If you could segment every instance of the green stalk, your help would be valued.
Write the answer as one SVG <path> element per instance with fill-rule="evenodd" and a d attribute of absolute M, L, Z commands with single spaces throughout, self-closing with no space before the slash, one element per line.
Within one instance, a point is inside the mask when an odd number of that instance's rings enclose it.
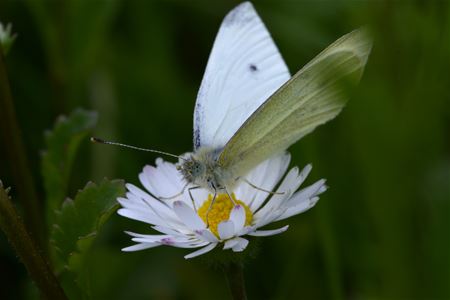
<path fill-rule="evenodd" d="M 225 266 L 224 265 L 224 270 L 228 284 L 233 300 L 245 300 L 247 299 L 244 276 L 243 271 L 243 267 L 241 263 L 231 262 Z"/>
<path fill-rule="evenodd" d="M 48 262 L 44 258 L 41 252 L 28 234 L 22 221 L 11 202 L 7 193 L 0 180 L 0 227 L 8 238 L 9 242 L 15 250 L 20 259 L 27 269 L 29 274 L 40 290 L 43 296 L 49 299 L 62 300 L 66 300 L 67 298 L 64 292 L 49 266 Z"/>
<path fill-rule="evenodd" d="M 1 143 L 5 149 L 7 160 L 9 163 L 15 185 L 17 187 L 19 199 L 22 203 L 26 223 L 33 234 L 38 242 L 43 242 L 43 234 L 44 222 L 39 205 L 37 194 L 35 189 L 34 182 L 28 163 L 24 146 L 21 138 L 21 134 L 16 117 L 9 81 L 7 74 L 4 55 L 0 47 L 0 101 Z"/>

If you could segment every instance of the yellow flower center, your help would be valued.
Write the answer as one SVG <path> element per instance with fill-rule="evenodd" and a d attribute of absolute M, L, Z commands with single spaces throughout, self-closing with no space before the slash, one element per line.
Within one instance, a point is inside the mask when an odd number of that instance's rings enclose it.
<path fill-rule="evenodd" d="M 211 208 L 208 212 L 210 206 L 214 195 L 209 194 L 207 199 L 197 211 L 198 214 L 204 222 L 208 225 L 212 233 L 219 237 L 218 230 L 218 224 L 229 219 L 230 213 L 234 206 L 233 202 L 229 198 L 228 194 L 218 194 Z M 246 218 L 245 225 L 250 225 L 253 219 L 253 215 L 249 207 L 244 203 L 240 200 L 236 199 L 234 192 L 231 196 L 235 203 L 241 205 L 245 210 Z"/>

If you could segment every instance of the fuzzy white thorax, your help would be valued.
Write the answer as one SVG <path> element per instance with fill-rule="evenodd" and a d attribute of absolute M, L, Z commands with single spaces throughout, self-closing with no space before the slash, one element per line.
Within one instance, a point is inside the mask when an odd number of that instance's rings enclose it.
<path fill-rule="evenodd" d="M 220 166 L 217 161 L 219 151 L 216 149 L 205 147 L 201 147 L 195 152 L 185 154 L 179 161 L 177 168 L 180 172 L 187 183 L 204 188 L 214 193 L 221 191 L 232 190 L 239 179 L 233 174 L 232 170 L 225 169 Z"/>

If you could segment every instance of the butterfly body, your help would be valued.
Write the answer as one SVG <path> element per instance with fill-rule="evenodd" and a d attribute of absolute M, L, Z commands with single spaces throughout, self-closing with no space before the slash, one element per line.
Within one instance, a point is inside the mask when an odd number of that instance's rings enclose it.
<path fill-rule="evenodd" d="M 224 192 L 233 188 L 238 179 L 233 176 L 232 170 L 222 168 L 218 162 L 218 154 L 220 150 L 212 148 L 204 147 L 198 149 L 195 153 L 186 153 L 177 165 L 177 167 L 186 182 L 193 186 L 198 186 L 208 190 L 212 193 Z"/>

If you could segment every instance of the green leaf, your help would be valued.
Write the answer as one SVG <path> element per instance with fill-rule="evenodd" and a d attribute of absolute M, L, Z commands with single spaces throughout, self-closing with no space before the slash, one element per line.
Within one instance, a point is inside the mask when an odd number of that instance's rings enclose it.
<path fill-rule="evenodd" d="M 73 112 L 69 117 L 61 116 L 57 120 L 53 130 L 46 133 L 46 142 L 47 150 L 43 153 L 42 160 L 42 173 L 46 193 L 47 221 L 50 227 L 53 224 L 55 211 L 59 208 L 66 195 L 71 169 L 76 153 L 81 141 L 85 139 L 90 130 L 95 126 L 97 119 L 96 113 L 79 109 Z"/>
<path fill-rule="evenodd" d="M 123 196 L 125 192 L 125 186 L 123 180 L 114 180 L 110 181 L 105 179 L 100 184 L 88 183 L 84 189 L 78 192 L 74 200 L 68 198 L 64 202 L 60 211 L 57 212 L 51 235 L 51 239 L 52 251 L 54 252 L 55 266 L 58 271 L 68 271 L 73 274 L 65 274 L 64 278 L 75 278 L 77 284 L 86 292 L 88 284 L 88 279 L 85 273 L 88 271 L 84 264 L 85 259 L 88 252 L 99 231 L 111 215 L 118 207 L 117 197 Z"/>

